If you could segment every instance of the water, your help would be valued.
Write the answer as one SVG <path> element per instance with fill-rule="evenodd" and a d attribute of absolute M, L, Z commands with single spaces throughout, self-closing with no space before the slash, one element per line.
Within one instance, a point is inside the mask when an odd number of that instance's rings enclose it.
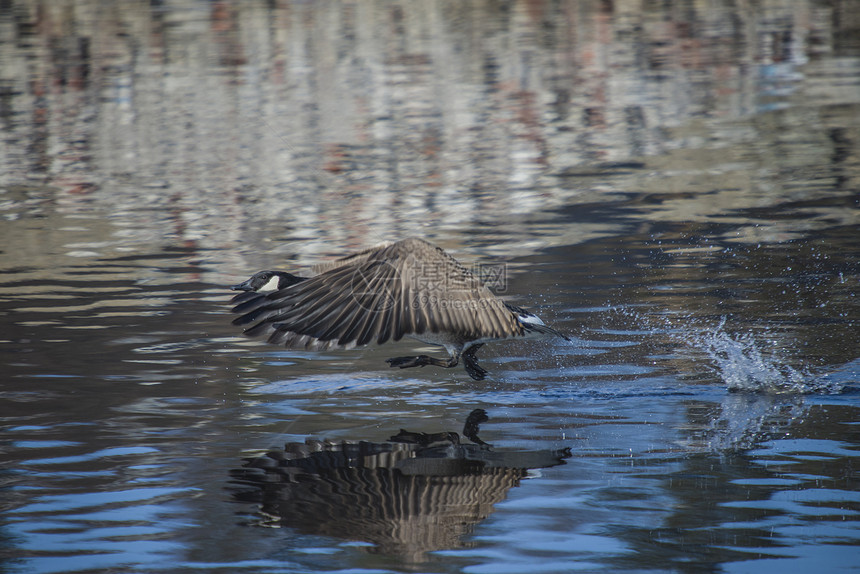
<path fill-rule="evenodd" d="M 15 2 L 0 9 L 0 453 L 0 569 L 11 572 L 716 572 L 858 571 L 860 371 L 857 288 L 860 275 L 860 33 L 851 2 L 738 5 L 726 2 L 634 6 L 621 3 L 241 3 L 104 4 L 72 0 L 63 3 Z M 440 369 L 390 370 L 383 360 L 423 347 L 412 343 L 324 354 L 286 350 L 239 337 L 230 322 L 228 286 L 263 268 L 296 269 L 379 241 L 411 235 L 429 238 L 468 265 L 497 272 L 497 291 L 538 313 L 573 341 L 493 343 L 480 351 L 487 381 Z M 479 436 L 493 449 L 445 448 L 424 459 L 389 441 L 402 428 L 417 433 L 462 432 L 465 417 L 476 407 L 488 411 Z M 263 464 L 285 449 L 304 466 Z"/>

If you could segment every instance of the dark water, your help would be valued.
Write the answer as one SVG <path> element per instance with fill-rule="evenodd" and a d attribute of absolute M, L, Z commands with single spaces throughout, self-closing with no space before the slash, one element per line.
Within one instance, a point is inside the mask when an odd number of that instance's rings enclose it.
<path fill-rule="evenodd" d="M 0 6 L 0 453 L 0 569 L 11 572 L 178 571 L 270 572 L 835 572 L 860 570 L 860 84 L 860 14 L 851 1 L 778 3 L 466 2 L 99 3 L 13 2 Z M 572 340 L 489 344 L 480 355 L 491 376 L 477 383 L 460 370 L 389 370 L 384 359 L 421 346 L 416 343 L 320 354 L 285 350 L 238 337 L 230 322 L 228 286 L 265 267 L 291 269 L 408 234 L 429 238 L 464 262 L 503 270 L 498 290 L 572 336 Z M 425 450 L 388 441 L 402 428 L 418 433 L 461 432 L 466 416 L 479 407 L 489 413 L 479 435 L 493 448 L 449 447 Z"/>

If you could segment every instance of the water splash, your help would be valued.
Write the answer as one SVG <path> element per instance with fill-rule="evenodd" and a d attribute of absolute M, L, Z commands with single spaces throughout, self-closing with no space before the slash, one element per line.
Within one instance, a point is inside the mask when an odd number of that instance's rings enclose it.
<path fill-rule="evenodd" d="M 726 319 L 724 316 L 715 329 L 686 334 L 685 342 L 704 352 L 710 359 L 714 369 L 729 390 L 775 393 L 839 393 L 843 391 L 844 383 L 833 379 L 827 373 L 817 373 L 807 367 L 796 368 L 791 366 L 778 350 L 764 351 L 762 341 L 752 333 L 730 333 L 725 330 Z"/>
<path fill-rule="evenodd" d="M 709 361 L 706 367 L 713 371 L 730 391 L 738 391 L 777 394 L 838 394 L 844 392 L 847 386 L 860 383 L 860 358 L 843 365 L 834 366 L 827 370 L 797 364 L 786 350 L 789 346 L 780 341 L 783 336 L 766 328 L 755 332 L 732 333 L 726 328 L 727 319 L 724 315 L 716 325 L 705 319 L 687 315 L 650 315 L 627 307 L 617 307 L 612 310 L 652 333 L 663 332 L 675 343 L 695 352 L 693 358 L 687 353 L 676 351 L 675 358 L 685 362 L 683 369 L 690 369 L 688 361 L 692 359 L 698 371 L 701 354 L 705 355 Z M 663 322 L 658 327 L 654 322 Z"/>

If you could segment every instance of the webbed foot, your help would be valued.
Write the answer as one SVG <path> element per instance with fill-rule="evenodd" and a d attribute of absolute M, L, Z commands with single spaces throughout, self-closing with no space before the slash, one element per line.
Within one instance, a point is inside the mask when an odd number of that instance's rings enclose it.
<path fill-rule="evenodd" d="M 475 380 L 482 380 L 487 376 L 488 371 L 484 369 L 474 360 L 464 359 L 464 367 L 467 373 Z"/>
<path fill-rule="evenodd" d="M 424 355 L 418 355 L 420 356 L 404 357 L 398 357 L 386 359 L 386 362 L 392 367 L 402 368 L 421 367 L 432 364 L 431 357 Z"/>

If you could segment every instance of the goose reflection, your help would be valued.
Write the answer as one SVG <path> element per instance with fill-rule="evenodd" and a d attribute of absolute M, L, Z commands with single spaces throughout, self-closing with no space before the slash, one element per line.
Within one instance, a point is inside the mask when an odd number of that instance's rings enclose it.
<path fill-rule="evenodd" d="M 504 499 L 509 489 L 518 485 L 530 470 L 558 465 L 571 455 L 569 448 L 534 451 L 497 451 L 478 437 L 479 425 L 489 419 L 482 408 L 470 412 L 462 433 L 471 443 L 464 443 L 457 432 L 424 433 L 402 430 L 385 442 L 308 440 L 303 443 L 288 443 L 286 447 L 246 461 L 245 466 L 232 472 L 238 500 L 260 503 L 264 525 L 289 527 L 306 534 L 320 535 L 370 543 L 367 552 L 389 554 L 410 562 L 422 562 L 426 552 L 465 546 L 462 537 L 493 511 L 493 506 Z"/>

